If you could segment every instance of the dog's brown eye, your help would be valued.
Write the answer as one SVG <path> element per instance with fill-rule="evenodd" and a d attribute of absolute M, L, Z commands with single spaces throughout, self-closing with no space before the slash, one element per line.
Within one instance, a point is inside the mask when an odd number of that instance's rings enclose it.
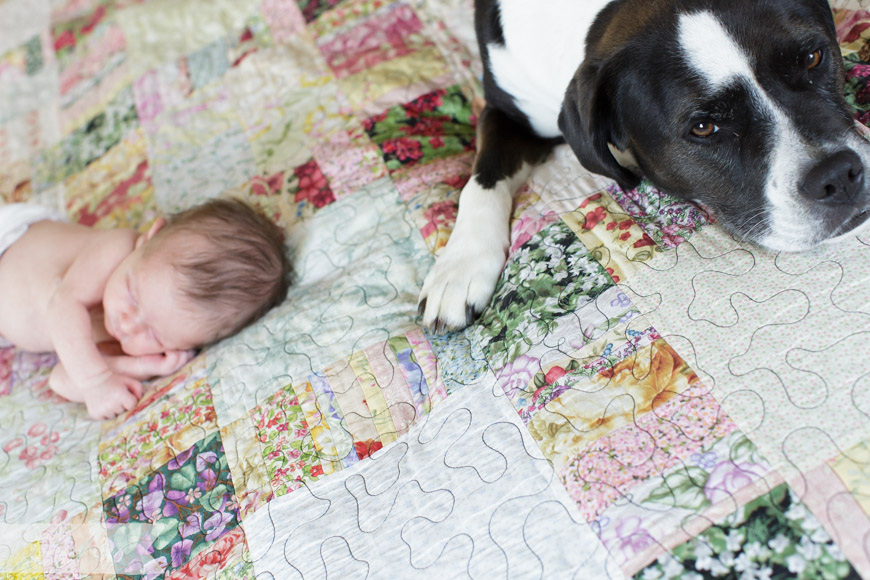
<path fill-rule="evenodd" d="M 806 65 L 808 70 L 811 70 L 817 67 L 820 63 L 822 59 L 822 53 L 821 49 L 817 49 L 806 56 Z"/>
<path fill-rule="evenodd" d="M 701 137 L 709 137 L 715 133 L 720 129 L 713 123 L 708 121 L 706 122 L 700 122 L 693 125 L 691 132 L 694 136 Z"/>

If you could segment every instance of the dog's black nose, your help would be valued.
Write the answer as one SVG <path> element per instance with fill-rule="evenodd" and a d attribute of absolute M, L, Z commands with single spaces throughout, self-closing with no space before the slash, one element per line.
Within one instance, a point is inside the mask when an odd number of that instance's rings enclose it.
<path fill-rule="evenodd" d="M 852 203 L 856 198 L 863 188 L 864 180 L 863 164 L 857 154 L 850 150 L 842 150 L 822 160 L 808 171 L 799 187 L 801 193 L 810 200 L 833 204 Z"/>

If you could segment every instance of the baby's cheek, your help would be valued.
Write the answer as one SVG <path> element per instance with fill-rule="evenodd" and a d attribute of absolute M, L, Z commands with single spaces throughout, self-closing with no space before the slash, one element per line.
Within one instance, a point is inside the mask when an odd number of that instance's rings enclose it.
<path fill-rule="evenodd" d="M 150 354 L 156 354 L 152 347 L 148 344 L 146 339 L 140 334 L 127 337 L 127 339 L 123 341 L 122 346 L 124 351 L 131 356 L 142 356 Z"/>

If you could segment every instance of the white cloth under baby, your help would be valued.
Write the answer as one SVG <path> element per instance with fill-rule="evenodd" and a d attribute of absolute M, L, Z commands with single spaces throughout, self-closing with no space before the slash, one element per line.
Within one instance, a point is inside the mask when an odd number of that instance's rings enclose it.
<path fill-rule="evenodd" d="M 30 225 L 43 220 L 66 221 L 66 217 L 60 210 L 39 205 L 26 203 L 14 203 L 0 206 L 0 256 L 16 241 L 25 233 Z"/>

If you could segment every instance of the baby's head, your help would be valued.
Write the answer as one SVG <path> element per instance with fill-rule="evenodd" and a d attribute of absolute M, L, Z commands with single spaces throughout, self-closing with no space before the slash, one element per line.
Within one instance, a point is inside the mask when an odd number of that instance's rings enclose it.
<path fill-rule="evenodd" d="M 141 355 L 196 348 L 234 334 L 260 317 L 285 298 L 289 283 L 290 267 L 284 250 L 283 233 L 278 226 L 243 202 L 219 199 L 213 200 L 156 222 L 149 231 L 138 238 L 135 250 L 118 267 L 107 282 L 103 300 L 106 328 L 128 355 Z"/>

